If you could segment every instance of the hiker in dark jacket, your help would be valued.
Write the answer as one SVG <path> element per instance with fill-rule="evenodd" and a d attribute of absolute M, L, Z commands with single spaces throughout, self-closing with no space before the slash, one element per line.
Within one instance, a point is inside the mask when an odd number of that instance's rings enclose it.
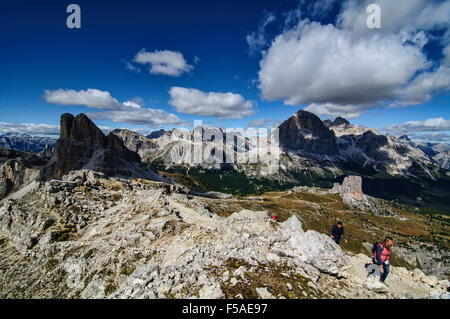
<path fill-rule="evenodd" d="M 374 252 L 373 261 L 375 264 L 379 265 L 382 272 L 380 279 L 380 281 L 384 283 L 389 273 L 389 261 L 391 250 L 393 245 L 393 241 L 392 237 L 386 237 L 382 244 L 381 243 L 377 244 L 376 251 Z"/>
<path fill-rule="evenodd" d="M 330 237 L 339 245 L 341 238 L 344 234 L 344 229 L 343 224 L 340 220 L 336 225 L 333 225 Z M 344 239 L 346 244 L 347 243 L 348 243 L 347 239 Z"/>

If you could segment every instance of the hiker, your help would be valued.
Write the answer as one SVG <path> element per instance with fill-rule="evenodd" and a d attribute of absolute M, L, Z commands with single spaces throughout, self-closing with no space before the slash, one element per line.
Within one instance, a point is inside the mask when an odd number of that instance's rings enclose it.
<path fill-rule="evenodd" d="M 342 237 L 344 233 L 344 229 L 343 224 L 340 220 L 336 225 L 333 225 L 330 236 L 335 242 L 335 243 L 339 245 L 340 243 L 341 237 Z M 347 239 L 344 239 L 346 244 L 347 243 L 348 243 Z"/>
<path fill-rule="evenodd" d="M 390 255 L 393 245 L 393 238 L 388 236 L 382 243 L 375 243 L 372 249 L 373 255 L 372 261 L 373 259 L 374 264 L 379 265 L 381 273 L 380 280 L 384 284 L 389 272 L 389 261 Z"/>
<path fill-rule="evenodd" d="M 127 188 L 132 191 L 133 189 L 132 184 L 131 186 L 131 181 L 128 181 L 127 184 Z"/>
<path fill-rule="evenodd" d="M 276 215 L 275 215 L 271 217 L 270 222 L 271 226 L 274 227 L 276 226 L 278 222 L 276 218 Z"/>

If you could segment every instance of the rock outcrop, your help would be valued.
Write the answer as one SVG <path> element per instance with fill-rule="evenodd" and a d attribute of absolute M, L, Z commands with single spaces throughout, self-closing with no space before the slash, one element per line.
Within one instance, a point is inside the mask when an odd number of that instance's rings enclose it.
<path fill-rule="evenodd" d="M 0 148 L 0 200 L 12 192 L 18 190 L 40 176 L 40 170 L 48 163 L 49 159 L 37 155 L 19 151 Z"/>
<path fill-rule="evenodd" d="M 118 174 L 127 175 L 132 174 L 131 166 L 135 163 L 140 163 L 140 158 L 138 154 L 126 148 L 123 143 L 117 136 L 112 133 L 105 136 L 101 130 L 84 114 L 80 114 L 76 117 L 67 113 L 61 116 L 60 137 L 57 141 L 55 154 L 54 177 L 59 178 L 71 171 L 83 168 L 87 168 L 103 172 L 110 175 Z"/>
<path fill-rule="evenodd" d="M 41 152 L 38 153 L 38 155 L 44 158 L 50 159 L 51 158 L 55 155 L 55 149 L 52 145 L 48 144 L 46 144 L 44 148 Z"/>
<path fill-rule="evenodd" d="M 342 185 L 335 183 L 333 189 L 330 191 L 340 193 L 343 198 L 348 198 L 352 200 L 360 201 L 364 200 L 364 195 L 362 189 L 362 178 L 359 176 L 348 176 L 344 178 Z"/>

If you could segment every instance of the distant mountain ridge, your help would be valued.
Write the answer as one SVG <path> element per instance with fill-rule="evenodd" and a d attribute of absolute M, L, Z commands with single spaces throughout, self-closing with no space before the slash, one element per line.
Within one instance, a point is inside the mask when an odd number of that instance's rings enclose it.
<path fill-rule="evenodd" d="M 47 144 L 53 147 L 56 145 L 56 138 L 46 137 L 32 136 L 27 134 L 19 133 L 6 133 L 1 135 L 0 136 L 0 147 L 2 148 L 27 152 L 33 152 L 31 153 L 41 152 L 45 148 Z"/>

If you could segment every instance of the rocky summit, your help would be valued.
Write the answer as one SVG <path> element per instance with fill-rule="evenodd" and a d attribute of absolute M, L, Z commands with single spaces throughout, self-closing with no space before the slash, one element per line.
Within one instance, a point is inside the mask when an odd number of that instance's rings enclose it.
<path fill-rule="evenodd" d="M 338 150 L 336 142 L 336 137 L 332 131 L 328 129 L 316 115 L 306 111 L 300 110 L 279 126 L 279 140 L 280 146 L 293 151 L 322 154 L 336 154 Z"/>

